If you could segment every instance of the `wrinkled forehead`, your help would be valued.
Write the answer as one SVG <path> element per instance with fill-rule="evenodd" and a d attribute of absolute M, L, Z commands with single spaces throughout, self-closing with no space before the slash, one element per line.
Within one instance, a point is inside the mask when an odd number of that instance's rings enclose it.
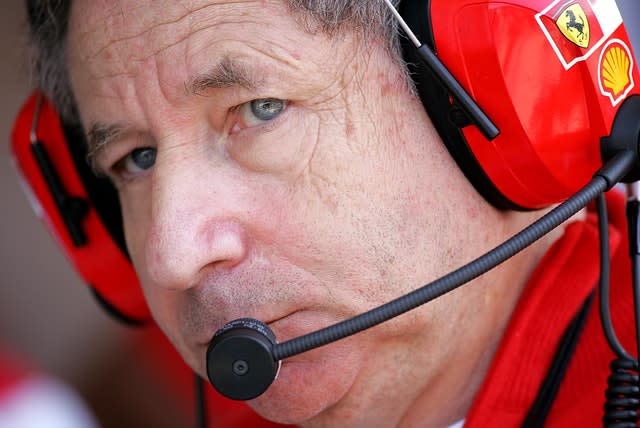
<path fill-rule="evenodd" d="M 269 31 L 269 19 L 257 20 L 257 17 L 288 15 L 289 11 L 283 2 L 276 0 L 271 1 L 237 0 L 231 2 L 219 0 L 195 0 L 191 1 L 171 0 L 82 0 L 73 2 L 68 35 L 68 43 L 70 54 L 75 62 L 82 62 L 85 66 L 98 62 L 102 68 L 105 63 L 116 68 L 113 73 L 125 72 L 133 64 L 184 42 L 192 36 L 211 29 L 228 29 L 231 34 L 234 25 L 241 26 L 238 31 L 256 31 L 255 24 L 263 31 Z"/>
<path fill-rule="evenodd" d="M 192 76 L 207 71 L 227 55 L 259 64 L 267 62 L 273 68 L 292 65 L 302 58 L 310 64 L 323 63 L 314 50 L 309 34 L 301 34 L 301 28 L 283 0 L 241 0 L 237 1 L 205 0 L 188 1 L 172 0 L 99 0 L 76 3 L 72 9 L 68 38 L 68 53 L 67 60 L 75 92 L 100 96 L 116 92 L 120 96 L 130 97 L 155 81 L 169 99 L 180 99 L 185 93 L 185 86 Z"/>
<path fill-rule="evenodd" d="M 145 34 L 153 33 L 153 30 L 189 28 L 197 30 L 197 19 L 208 18 L 211 25 L 239 15 L 250 15 L 263 10 L 274 11 L 276 5 L 283 6 L 279 0 L 258 1 L 254 0 L 238 0 L 231 2 L 218 0 L 81 0 L 72 2 L 71 17 L 71 29 L 74 37 L 90 42 L 99 41 L 103 39 L 124 39 L 131 38 Z"/>

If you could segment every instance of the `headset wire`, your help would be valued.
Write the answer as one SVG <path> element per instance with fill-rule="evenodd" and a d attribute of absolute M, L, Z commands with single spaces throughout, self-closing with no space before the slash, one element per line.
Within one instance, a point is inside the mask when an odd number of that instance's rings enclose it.
<path fill-rule="evenodd" d="M 207 420 L 206 401 L 204 387 L 204 383 L 202 379 L 198 374 L 194 373 L 193 376 L 194 380 L 196 415 L 196 428 L 207 428 Z"/>
<path fill-rule="evenodd" d="M 603 426 L 607 428 L 629 428 L 636 427 L 639 416 L 638 409 L 640 405 L 640 378 L 638 374 L 638 362 L 626 351 L 617 338 L 611 318 L 609 297 L 610 279 L 610 258 L 608 224 L 608 218 L 606 201 L 603 195 L 599 195 L 596 200 L 600 246 L 600 279 L 599 283 L 600 303 L 600 316 L 604 333 L 610 347 L 617 357 L 610 364 L 611 373 L 608 377 L 604 408 Z M 638 225 L 638 205 L 633 206 L 627 201 L 627 212 L 630 252 L 632 267 L 632 283 L 634 290 L 634 310 L 637 321 L 639 312 L 637 295 L 639 280 L 638 272 L 639 262 L 637 241 Z M 640 332 L 636 328 L 636 335 Z"/>

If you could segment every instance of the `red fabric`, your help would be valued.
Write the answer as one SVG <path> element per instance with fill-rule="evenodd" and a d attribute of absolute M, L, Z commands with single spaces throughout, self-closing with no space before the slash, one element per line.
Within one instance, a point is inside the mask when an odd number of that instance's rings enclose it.
<path fill-rule="evenodd" d="M 25 362 L 7 349 L 0 346 L 0 401 L 4 400 L 6 396 L 10 395 L 13 390 L 32 374 L 31 370 Z"/>
<path fill-rule="evenodd" d="M 595 213 L 591 209 L 586 221 L 573 223 L 568 226 L 565 234 L 547 253 L 533 275 L 521 297 L 482 386 L 466 419 L 465 428 L 486 427 L 513 427 L 520 426 L 537 395 L 565 329 L 597 284 L 599 272 L 599 258 L 597 220 Z M 600 427 L 603 413 L 604 396 L 609 364 L 614 357 L 607 344 L 601 328 L 598 307 L 599 301 L 596 295 L 575 352 L 544 427 Z M 611 313 L 618 337 L 628 351 L 635 354 L 632 299 L 623 197 L 613 191 L 607 198 L 609 205 L 612 264 L 611 287 Z"/>

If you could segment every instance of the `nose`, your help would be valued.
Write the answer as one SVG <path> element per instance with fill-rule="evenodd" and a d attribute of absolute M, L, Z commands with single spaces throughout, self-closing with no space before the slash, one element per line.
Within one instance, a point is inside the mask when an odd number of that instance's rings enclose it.
<path fill-rule="evenodd" d="M 150 222 L 145 242 L 145 262 L 146 272 L 153 284 L 171 290 L 182 290 L 196 285 L 200 272 L 207 270 L 228 270 L 240 263 L 247 254 L 247 234 L 240 215 L 242 205 L 237 191 L 241 186 L 236 177 L 223 166 L 209 164 L 204 156 L 195 155 L 178 157 L 174 152 L 164 155 L 159 151 L 152 176 Z"/>

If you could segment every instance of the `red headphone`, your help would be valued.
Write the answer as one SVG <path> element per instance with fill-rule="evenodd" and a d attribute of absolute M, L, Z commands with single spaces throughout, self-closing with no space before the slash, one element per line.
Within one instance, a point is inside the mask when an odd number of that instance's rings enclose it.
<path fill-rule="evenodd" d="M 433 49 L 441 61 L 499 129 L 499 135 L 490 141 L 469 121 L 454 99 L 433 74 L 422 66 L 414 47 L 407 43 L 403 50 L 425 108 L 449 150 L 473 185 L 486 199 L 499 208 L 518 209 L 537 209 L 562 201 L 582 187 L 602 164 L 600 138 L 609 134 L 617 110 L 623 100 L 639 92 L 640 77 L 623 20 L 615 0 L 514 0 L 497 2 L 478 0 L 403 0 L 399 10 L 418 38 Z M 86 151 L 81 130 L 60 121 L 49 103 L 35 93 L 27 102 L 17 118 L 13 133 L 13 152 L 26 183 L 34 196 L 36 208 L 78 271 L 108 310 L 131 322 L 142 322 L 151 318 L 126 250 L 116 193 L 110 185 L 92 175 L 85 161 Z"/>
<path fill-rule="evenodd" d="M 86 283 L 93 289 L 97 298 L 109 312 L 126 322 L 135 324 L 151 319 L 135 273 L 127 255 L 121 230 L 114 229 L 114 223 L 119 223 L 119 204 L 114 190 L 93 175 L 86 164 L 83 150 L 78 147 L 84 144 L 83 135 L 71 126 L 63 127 L 57 114 L 49 102 L 40 93 L 35 93 L 27 101 L 18 115 L 12 134 L 12 151 L 34 209 L 44 222 L 70 261 Z"/>

